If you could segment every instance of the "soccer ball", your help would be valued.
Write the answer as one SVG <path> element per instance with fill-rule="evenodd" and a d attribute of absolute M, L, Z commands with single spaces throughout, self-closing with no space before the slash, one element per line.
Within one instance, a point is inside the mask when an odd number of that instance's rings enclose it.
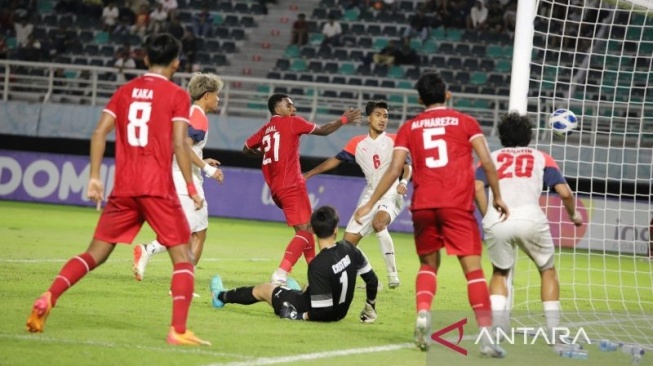
<path fill-rule="evenodd" d="M 570 134 L 573 130 L 577 128 L 578 122 L 576 115 L 572 111 L 565 109 L 559 109 L 554 112 L 550 116 L 548 121 L 553 133 L 559 136 L 564 136 Z"/>

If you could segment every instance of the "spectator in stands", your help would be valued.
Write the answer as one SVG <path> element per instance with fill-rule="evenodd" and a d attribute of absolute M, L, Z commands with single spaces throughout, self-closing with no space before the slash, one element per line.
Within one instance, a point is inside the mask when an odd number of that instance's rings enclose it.
<path fill-rule="evenodd" d="M 178 1 L 176 0 L 156 0 L 158 1 L 158 3 L 162 4 L 163 8 L 168 14 L 168 18 L 177 17 Z"/>
<path fill-rule="evenodd" d="M 103 5 L 102 0 L 82 0 L 80 7 L 79 14 L 83 16 L 89 16 L 93 18 L 101 18 L 103 10 Z M 120 14 L 120 8 L 119 11 Z"/>
<path fill-rule="evenodd" d="M 135 9 L 137 10 L 133 10 L 133 4 L 138 2 L 139 1 L 129 0 L 125 0 L 122 7 L 119 8 L 119 19 L 128 19 L 128 23 L 130 26 L 134 24 L 136 16 L 136 13 L 140 7 L 140 4 L 139 7 Z"/>
<path fill-rule="evenodd" d="M 136 69 L 136 63 L 134 59 L 130 56 L 129 51 L 123 50 L 120 55 L 114 63 L 114 67 L 118 68 L 118 71 L 116 75 L 116 81 L 118 84 L 122 84 L 134 77 L 134 74 L 127 75 L 123 74 L 125 69 Z"/>
<path fill-rule="evenodd" d="M 393 40 L 389 40 L 388 44 L 381 50 L 373 55 L 373 60 L 375 64 L 384 64 L 390 66 L 395 63 L 395 55 L 398 51 Z"/>
<path fill-rule="evenodd" d="M 61 0 L 56 3 L 56 4 L 54 8 L 55 12 L 60 13 L 74 13 L 72 14 L 78 13 L 79 9 L 79 5 L 76 0 Z"/>
<path fill-rule="evenodd" d="M 107 5 L 102 11 L 102 15 L 103 27 L 106 32 L 112 33 L 118 21 L 120 15 L 119 10 L 116 6 L 114 1 L 110 1 Z"/>
<path fill-rule="evenodd" d="M 18 53 L 21 60 L 28 61 L 37 62 L 41 60 L 42 56 L 41 43 L 35 38 L 33 34 L 30 34 L 27 38 L 26 45 L 19 49 Z"/>
<path fill-rule="evenodd" d="M 213 18 L 209 11 L 208 7 L 204 7 L 201 12 L 196 15 L 193 20 L 193 32 L 195 36 L 206 38 L 211 36 Z"/>
<path fill-rule="evenodd" d="M 303 13 L 299 13 L 297 18 L 292 26 L 291 35 L 292 33 L 291 40 L 291 44 L 301 45 L 305 45 L 308 41 L 309 26 L 306 20 L 306 15 Z"/>
<path fill-rule="evenodd" d="M 448 18 L 444 20 L 446 22 L 445 26 L 452 28 L 465 29 L 466 27 L 467 18 L 469 14 L 469 10 L 466 6 L 465 0 L 449 0 L 448 11 Z"/>
<path fill-rule="evenodd" d="M 65 25 L 60 25 L 56 31 L 52 33 L 51 37 L 53 44 L 53 48 L 56 54 L 62 54 L 67 52 L 69 46 L 73 44 L 75 40 L 71 38 L 69 34 Z"/>
<path fill-rule="evenodd" d="M 2 8 L 1 10 L 0 8 L 0 33 L 5 34 L 14 30 L 14 15 L 12 11 L 10 9 L 6 8 Z"/>
<path fill-rule="evenodd" d="M 341 44 L 342 30 L 340 23 L 336 21 L 333 16 L 329 16 L 328 21 L 324 25 L 322 29 L 322 33 L 324 36 L 323 44 L 330 45 L 334 47 L 337 47 Z"/>
<path fill-rule="evenodd" d="M 417 36 L 423 41 L 427 40 L 429 36 L 429 21 L 423 9 L 419 9 L 411 18 L 410 23 L 406 29 L 404 33 L 404 38 L 411 38 Z"/>
<path fill-rule="evenodd" d="M 486 23 L 488 16 L 488 9 L 485 5 L 484 0 L 476 0 L 475 5 L 471 8 L 469 17 L 467 19 L 467 30 L 483 30 L 488 28 Z"/>
<path fill-rule="evenodd" d="M 182 57 L 185 62 L 185 72 L 191 72 L 195 63 L 196 56 L 197 52 L 197 42 L 194 33 L 190 31 L 186 31 L 182 39 Z"/>
<path fill-rule="evenodd" d="M 128 16 L 124 16 L 126 17 L 121 17 L 119 22 L 114 29 L 112 33 L 113 34 L 121 34 L 126 35 L 131 34 L 131 30 L 133 23 Z"/>
<path fill-rule="evenodd" d="M 431 15 L 431 17 L 426 17 L 430 19 L 430 24 L 429 24 L 431 28 L 437 28 L 445 25 L 445 21 L 448 17 L 447 4 L 449 0 L 426 0 L 421 4 L 419 5 L 419 9 L 422 9 L 427 15 Z"/>
<path fill-rule="evenodd" d="M 503 21 L 504 12 L 498 0 L 491 0 L 488 4 L 488 14 L 486 22 L 487 29 L 495 33 L 502 33 L 504 25 L 504 19 Z"/>
<path fill-rule="evenodd" d="M 156 34 L 165 29 L 168 17 L 168 13 L 163 7 L 163 3 L 156 3 L 154 10 L 150 13 L 149 18 L 148 33 L 152 34 Z"/>
<path fill-rule="evenodd" d="M 184 28 L 177 17 L 172 17 L 169 23 L 166 31 L 172 35 L 177 39 L 180 40 L 183 38 L 184 34 Z"/>
<path fill-rule="evenodd" d="M 17 43 L 19 47 L 25 47 L 27 44 L 29 35 L 31 35 L 34 28 L 33 24 L 28 22 L 27 18 L 24 18 L 14 24 L 15 35 Z"/>
<path fill-rule="evenodd" d="M 8 57 L 8 47 L 5 36 L 4 34 L 0 33 L 0 59 L 7 59 Z"/>
<path fill-rule="evenodd" d="M 395 53 L 394 64 L 397 65 L 412 65 L 418 68 L 420 63 L 420 58 L 416 51 L 411 46 L 410 39 L 404 38 L 402 42 L 402 48 Z"/>
<path fill-rule="evenodd" d="M 134 24 L 131 29 L 131 33 L 139 36 L 144 39 L 147 34 L 149 22 L 149 5 L 142 4 L 139 11 L 136 15 L 136 19 Z"/>
<path fill-rule="evenodd" d="M 510 1 L 504 8 L 504 28 L 510 36 L 514 35 L 515 28 L 516 24 L 516 15 L 517 6 L 516 1 Z"/>

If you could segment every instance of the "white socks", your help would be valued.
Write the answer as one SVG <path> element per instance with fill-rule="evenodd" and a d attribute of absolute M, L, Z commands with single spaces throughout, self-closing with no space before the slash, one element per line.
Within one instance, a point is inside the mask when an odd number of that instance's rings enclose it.
<path fill-rule="evenodd" d="M 543 309 L 545 314 L 547 329 L 551 329 L 559 326 L 560 322 L 560 309 L 561 311 L 560 301 L 542 301 Z"/>
<path fill-rule="evenodd" d="M 168 250 L 167 249 L 167 248 L 159 243 L 157 240 L 154 240 L 148 244 L 146 244 L 144 249 L 151 255 L 154 255 L 162 253 Z"/>
<path fill-rule="evenodd" d="M 386 267 L 388 273 L 397 273 L 393 241 L 387 229 L 385 229 L 375 234 L 379 242 L 380 249 L 384 259 Z"/>
<path fill-rule="evenodd" d="M 509 324 L 509 312 L 507 308 L 507 303 L 508 297 L 501 295 L 490 295 L 491 305 L 493 320 L 493 325 L 498 326 L 507 331 L 507 327 Z"/>

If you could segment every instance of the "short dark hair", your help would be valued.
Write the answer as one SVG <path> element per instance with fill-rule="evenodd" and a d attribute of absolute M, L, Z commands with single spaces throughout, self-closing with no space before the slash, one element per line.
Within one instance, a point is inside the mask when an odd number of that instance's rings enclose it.
<path fill-rule="evenodd" d="M 368 115 L 368 116 L 372 114 L 376 108 L 382 108 L 387 110 L 388 109 L 388 105 L 386 101 L 382 100 L 371 100 L 373 101 L 368 101 L 368 102 L 365 108 L 366 115 Z"/>
<path fill-rule="evenodd" d="M 311 225 L 313 230 L 317 237 L 321 239 L 325 239 L 333 236 L 335 230 L 338 225 L 339 221 L 339 217 L 335 208 L 331 206 L 322 206 L 314 211 L 311 216 Z"/>
<path fill-rule="evenodd" d="M 446 85 L 439 73 L 431 70 L 423 73 L 416 84 L 415 88 L 418 92 L 421 99 L 425 106 L 438 103 L 445 103 L 446 99 L 446 92 L 447 90 Z"/>
<path fill-rule="evenodd" d="M 169 33 L 160 33 L 158 34 L 151 35 L 146 39 L 145 46 L 146 54 L 147 54 L 150 66 L 167 66 L 174 60 L 179 57 L 181 48 L 181 43 Z"/>
<path fill-rule="evenodd" d="M 290 97 L 286 94 L 278 93 L 269 97 L 268 102 L 268 109 L 272 115 L 275 115 L 275 110 L 276 106 L 279 102 L 285 98 L 289 98 Z"/>
<path fill-rule="evenodd" d="M 521 115 L 517 112 L 511 112 L 502 116 L 498 126 L 499 137 L 503 147 L 523 147 L 528 146 L 532 138 L 532 124 L 530 118 L 526 115 Z"/>

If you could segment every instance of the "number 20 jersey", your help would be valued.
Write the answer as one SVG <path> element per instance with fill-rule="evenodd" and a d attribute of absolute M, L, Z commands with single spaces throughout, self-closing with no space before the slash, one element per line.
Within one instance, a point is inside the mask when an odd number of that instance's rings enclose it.
<path fill-rule="evenodd" d="M 473 117 L 449 108 L 441 107 L 426 109 L 414 118 L 404 123 L 399 129 L 395 142 L 395 149 L 405 150 L 409 152 L 412 159 L 414 188 L 411 207 L 412 211 L 424 209 L 441 208 L 457 208 L 465 210 L 473 210 L 474 185 L 474 172 L 471 140 L 483 137 L 482 131 L 477 121 Z"/>
<path fill-rule="evenodd" d="M 190 106 L 190 97 L 186 91 L 160 74 L 147 73 L 125 84 L 116 91 L 103 111 L 115 117 L 116 141 L 115 152 L 116 160 L 115 183 L 111 195 L 116 197 L 137 196 L 176 197 L 172 176 L 173 144 L 173 121 L 188 121 Z"/>

